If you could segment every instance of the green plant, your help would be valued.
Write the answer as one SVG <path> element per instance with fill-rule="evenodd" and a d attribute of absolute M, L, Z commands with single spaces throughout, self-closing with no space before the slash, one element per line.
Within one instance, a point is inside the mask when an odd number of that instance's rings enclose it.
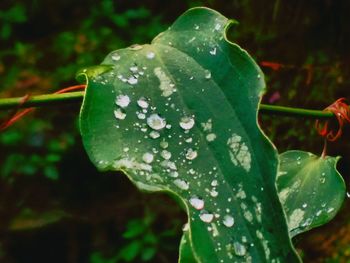
<path fill-rule="evenodd" d="M 101 65 L 81 70 L 78 74 L 79 80 L 85 80 L 87 85 L 80 117 L 81 132 L 85 148 L 92 162 L 101 170 L 122 170 L 143 191 L 165 191 L 175 196 L 185 208 L 189 218 L 180 247 L 180 262 L 196 261 L 203 262 L 296 262 L 300 260 L 290 240 L 293 236 L 329 221 L 339 209 L 345 194 L 344 182 L 335 169 L 337 158 L 320 157 L 304 152 L 288 152 L 278 156 L 276 149 L 259 128 L 257 121 L 257 112 L 265 85 L 262 73 L 250 56 L 238 46 L 227 40 L 226 33 L 233 22 L 214 11 L 203 8 L 195 8 L 182 15 L 172 27 L 154 39 L 151 45 L 135 45 L 125 49 L 115 51 L 108 55 Z M 141 245 L 136 241 L 126 248 L 134 256 Z M 326 117 L 332 114 L 311 112 Z M 314 186 L 315 177 L 320 187 Z M 309 113 L 301 110 L 299 114 Z"/>

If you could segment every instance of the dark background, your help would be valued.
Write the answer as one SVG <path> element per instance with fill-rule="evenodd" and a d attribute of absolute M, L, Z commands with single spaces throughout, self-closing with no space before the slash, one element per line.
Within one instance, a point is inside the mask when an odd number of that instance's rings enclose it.
<path fill-rule="evenodd" d="M 50 93 L 64 87 L 76 84 L 75 72 L 83 67 L 100 63 L 108 52 L 136 43 L 147 43 L 157 34 L 165 29 L 184 11 L 193 6 L 208 6 L 241 23 L 229 37 L 246 49 L 260 64 L 267 60 L 285 65 L 277 70 L 264 66 L 268 89 L 263 102 L 280 105 L 322 109 L 340 97 L 349 98 L 350 20 L 350 0 L 305 0 L 283 1 L 278 0 L 194 1 L 131 1 L 93 0 L 77 1 L 63 0 L 7 1 L 1 0 L 0 5 L 0 98 Z M 0 262 L 18 263 L 37 262 L 79 262 L 102 263 L 127 262 L 177 262 L 178 245 L 186 215 L 169 196 L 158 194 L 145 194 L 138 192 L 124 175 L 113 173 L 98 173 L 88 159 L 84 151 L 78 129 L 77 120 L 80 105 L 76 104 L 40 108 L 0 134 Z M 344 206 L 336 218 L 328 224 L 296 238 L 295 243 L 305 262 L 350 262 L 350 224 L 349 201 L 345 200 Z M 290 149 L 300 149 L 321 154 L 323 141 L 314 130 L 314 120 L 265 115 L 260 117 L 261 125 L 281 152 Z M 345 128 L 343 138 L 329 146 L 329 155 L 343 155 L 338 167 L 345 180 L 349 181 L 350 146 L 349 128 Z M 1 121 L 9 117 L 10 112 L 0 112 Z"/>

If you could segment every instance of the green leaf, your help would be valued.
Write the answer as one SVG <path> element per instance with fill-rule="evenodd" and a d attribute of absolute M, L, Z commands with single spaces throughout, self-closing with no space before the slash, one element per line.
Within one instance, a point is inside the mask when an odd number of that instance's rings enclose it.
<path fill-rule="evenodd" d="M 260 130 L 257 123 L 257 110 L 265 85 L 262 73 L 251 57 L 238 46 L 226 40 L 226 31 L 233 22 L 216 12 L 206 8 L 194 8 L 185 13 L 167 30 L 154 39 L 151 45 L 136 45 L 113 52 L 107 56 L 100 66 L 82 70 L 78 75 L 79 79 L 86 76 L 88 85 L 80 116 L 80 126 L 84 145 L 91 160 L 101 170 L 122 170 L 138 188 L 148 191 L 165 191 L 177 196 L 183 203 L 189 218 L 189 229 L 191 244 L 199 262 L 299 262 L 289 237 L 287 226 L 275 186 L 277 170 L 277 152 L 271 143 Z"/>
<path fill-rule="evenodd" d="M 291 237 L 326 223 L 332 219 L 338 212 L 344 200 L 346 189 L 345 184 L 343 179 L 336 169 L 336 164 L 340 157 L 331 157 L 327 156 L 323 158 L 308 152 L 294 150 L 285 152 L 280 155 L 281 164 L 277 179 L 277 185 L 279 192 L 279 196 L 287 217 L 289 229 Z"/>

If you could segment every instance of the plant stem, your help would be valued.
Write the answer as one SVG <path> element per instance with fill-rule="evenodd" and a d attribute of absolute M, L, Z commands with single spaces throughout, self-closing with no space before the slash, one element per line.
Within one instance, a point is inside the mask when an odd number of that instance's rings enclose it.
<path fill-rule="evenodd" d="M 21 102 L 23 98 L 22 97 L 12 98 L 6 98 L 0 99 L 0 110 L 6 110 L 18 108 L 40 107 L 47 106 L 56 106 L 59 104 L 74 102 L 81 102 L 84 96 L 84 91 L 79 92 L 73 92 L 57 94 L 46 94 L 42 95 L 34 96 L 30 98 L 23 103 Z"/>
<path fill-rule="evenodd" d="M 58 94 L 49 94 L 34 96 L 29 99 L 23 103 L 22 101 L 23 97 L 13 98 L 6 98 L 0 99 L 0 110 L 4 110 L 15 109 L 16 107 L 25 108 L 32 107 L 55 106 L 59 104 L 69 103 L 74 102 L 81 102 L 84 96 L 84 91 L 79 92 L 73 92 Z M 317 110 L 313 110 L 300 108 L 296 108 L 280 106 L 261 104 L 259 110 L 261 113 L 265 114 L 265 113 L 278 115 L 289 116 L 301 117 L 318 118 L 329 118 L 333 117 L 333 113 Z"/>

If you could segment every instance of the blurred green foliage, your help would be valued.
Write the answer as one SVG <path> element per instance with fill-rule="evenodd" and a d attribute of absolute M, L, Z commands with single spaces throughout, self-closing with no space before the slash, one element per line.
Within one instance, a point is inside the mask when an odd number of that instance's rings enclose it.
<path fill-rule="evenodd" d="M 271 61 L 286 65 L 278 70 L 264 67 L 268 88 L 263 102 L 284 105 L 322 109 L 340 97 L 349 97 L 350 73 L 349 61 L 350 29 L 350 2 L 345 0 L 294 1 L 266 0 L 225 0 L 143 1 L 100 0 L 52 1 L 43 0 L 25 1 L 2 0 L 0 4 L 0 97 L 9 97 L 48 93 L 70 85 L 75 85 L 75 72 L 81 68 L 100 63 L 110 51 L 136 43 L 149 43 L 154 36 L 168 27 L 176 17 L 192 6 L 205 5 L 239 21 L 240 25 L 230 32 L 230 38 L 235 40 L 259 62 Z M 37 110 L 0 135 L 0 261 L 12 263 L 31 262 L 88 262 L 92 263 L 129 262 L 176 262 L 181 226 L 185 221 L 184 215 L 173 201 L 162 195 L 150 196 L 138 193 L 128 180 L 119 174 L 98 173 L 92 166 L 84 153 L 77 125 L 77 118 L 80 105 L 66 105 L 56 109 L 54 106 Z M 348 203 L 337 218 L 326 226 L 297 239 L 297 246 L 302 249 L 305 262 L 346 262 L 350 260 L 348 246 L 350 233 Z M 260 116 L 261 125 L 281 151 L 295 148 L 320 153 L 323 140 L 317 136 L 313 127 L 313 120 L 284 118 L 272 116 Z M 346 177 L 349 172 L 350 141 L 344 135 L 342 141 L 329 146 L 329 154 L 344 156 L 339 168 Z M 0 112 L 0 119 L 5 120 L 11 112 Z"/>

